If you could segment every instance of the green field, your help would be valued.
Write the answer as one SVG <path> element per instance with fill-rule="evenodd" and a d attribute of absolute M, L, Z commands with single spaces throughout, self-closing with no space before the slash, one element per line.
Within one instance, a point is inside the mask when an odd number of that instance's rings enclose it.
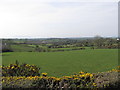
<path fill-rule="evenodd" d="M 77 73 L 82 70 L 82 71 L 89 72 L 101 72 L 110 70 L 114 68 L 118 65 L 118 50 L 116 49 L 96 49 L 94 50 L 88 49 L 84 50 L 69 51 L 59 52 L 17 52 L 3 53 L 2 62 L 3 60 L 3 65 L 7 65 L 11 63 L 15 63 L 16 59 L 17 60 L 21 63 L 35 64 L 36 65 L 40 67 L 42 69 L 39 71 L 43 72 L 47 72 L 49 76 L 57 76 L 59 77 L 65 75 L 70 75 L 75 73 L 75 72 Z"/>
<path fill-rule="evenodd" d="M 18 52 L 22 52 L 23 51 L 27 52 L 30 51 L 34 51 L 34 47 L 29 46 L 22 44 L 24 45 L 11 45 L 11 49 L 12 47 L 13 51 Z"/>

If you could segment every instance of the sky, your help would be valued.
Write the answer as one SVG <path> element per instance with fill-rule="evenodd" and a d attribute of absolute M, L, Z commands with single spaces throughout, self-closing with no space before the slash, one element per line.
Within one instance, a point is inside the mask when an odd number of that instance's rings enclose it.
<path fill-rule="evenodd" d="M 97 35 L 99 35 L 105 37 L 117 37 L 118 35 L 118 0 L 0 0 L 0 38 L 57 38 L 76 37 L 93 37 Z"/>

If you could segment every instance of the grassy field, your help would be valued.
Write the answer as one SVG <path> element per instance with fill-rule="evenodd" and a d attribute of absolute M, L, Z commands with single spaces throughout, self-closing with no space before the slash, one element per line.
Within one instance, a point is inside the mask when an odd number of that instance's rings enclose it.
<path fill-rule="evenodd" d="M 25 51 L 26 52 L 30 51 L 34 51 L 34 47 L 29 46 L 22 44 L 24 45 L 11 45 L 11 47 L 13 50 L 13 51 L 17 52 L 21 52 Z"/>
<path fill-rule="evenodd" d="M 2 62 L 3 60 L 3 65 L 7 65 L 11 63 L 15 63 L 15 60 L 17 60 L 21 63 L 25 63 L 23 62 L 30 64 L 34 64 L 40 67 L 41 68 L 41 72 L 47 72 L 49 76 L 54 76 L 59 77 L 65 75 L 70 75 L 75 73 L 75 72 L 77 73 L 82 70 L 82 71 L 89 72 L 101 72 L 110 70 L 114 68 L 118 65 L 118 53 L 117 49 L 96 49 L 94 50 L 88 49 L 84 50 L 69 51 L 59 52 L 17 52 L 3 53 Z"/>

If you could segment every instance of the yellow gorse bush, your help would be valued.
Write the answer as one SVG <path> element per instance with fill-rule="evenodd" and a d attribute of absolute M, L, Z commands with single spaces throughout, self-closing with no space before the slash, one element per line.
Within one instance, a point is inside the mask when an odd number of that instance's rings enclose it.
<path fill-rule="evenodd" d="M 43 84 L 48 85 L 46 84 L 50 85 L 54 85 L 55 83 L 55 87 L 57 84 L 59 87 L 59 83 L 63 83 L 66 84 L 66 82 L 69 86 L 67 87 L 74 87 L 72 86 L 79 87 L 84 87 L 88 88 L 89 87 L 97 87 L 97 85 L 94 81 L 93 83 L 94 79 L 94 74 L 90 73 L 86 73 L 82 71 L 77 74 L 68 76 L 64 76 L 57 78 L 59 77 L 52 77 L 46 76 L 49 74 L 45 73 L 42 73 L 41 76 L 26 76 L 28 77 L 22 76 L 6 76 L 8 77 L 3 76 L 2 79 L 2 83 L 9 84 L 15 82 L 15 83 L 19 81 L 24 80 L 35 81 L 35 85 L 39 87 L 39 85 L 45 85 Z M 117 69 L 113 69 L 107 72 L 119 72 L 120 66 L 118 66 Z M 27 64 L 24 66 L 30 67 L 32 66 Z M 13 68 L 11 67 L 6 67 L 9 68 Z M 1 68 L 3 68 L 2 66 Z"/>
<path fill-rule="evenodd" d="M 58 80 L 67 79 L 75 79 L 83 77 L 93 77 L 93 74 L 89 73 L 85 73 L 81 75 L 79 74 L 77 75 L 65 76 L 59 78 L 55 77 L 51 77 L 47 76 L 47 73 L 42 73 L 42 76 L 27 76 L 29 77 L 21 76 L 16 76 L 12 77 L 14 76 L 4 77 L 3 75 L 3 78 L 5 78 L 9 80 L 10 79 L 16 79 L 14 80 L 19 79 L 25 79 L 23 78 L 30 79 L 38 79 L 45 78 Z M 46 77 L 43 76 L 46 75 Z"/>
<path fill-rule="evenodd" d="M 0 67 L 2 70 L 2 75 L 5 76 L 27 76 L 25 77 L 30 76 L 39 76 L 40 75 L 39 70 L 41 69 L 34 65 L 24 64 L 19 65 L 21 64 L 15 63 L 17 64 L 11 64 L 7 66 L 2 66 Z"/>
<path fill-rule="evenodd" d="M 42 73 L 42 75 L 47 75 L 47 73 Z"/>
<path fill-rule="evenodd" d="M 42 73 L 42 75 L 40 76 L 30 76 L 26 77 L 24 76 L 20 76 L 16 77 L 18 76 L 11 77 L 13 76 L 7 77 L 2 77 L 2 83 L 4 84 L 5 83 L 9 84 L 10 83 L 17 82 L 25 80 L 30 81 L 34 81 L 36 86 L 38 86 L 38 88 L 41 84 L 44 85 L 48 84 L 51 85 L 55 85 L 53 84 L 58 85 L 59 85 L 60 82 L 64 84 L 65 84 L 65 82 L 69 84 L 71 88 L 72 86 L 73 85 L 81 81 L 82 81 L 87 84 L 84 85 L 84 87 L 88 87 L 89 85 L 93 85 L 94 88 L 96 86 L 92 84 L 93 77 L 92 79 L 91 76 L 93 76 L 93 75 L 89 73 L 85 73 L 81 75 L 82 74 L 77 73 L 79 74 L 68 76 L 64 76 L 59 78 L 57 77 L 51 77 L 47 76 L 47 73 Z M 81 84 L 76 86 L 77 87 L 81 87 L 82 83 L 78 83 Z M 71 85 L 70 84 L 70 82 L 72 82 Z"/>

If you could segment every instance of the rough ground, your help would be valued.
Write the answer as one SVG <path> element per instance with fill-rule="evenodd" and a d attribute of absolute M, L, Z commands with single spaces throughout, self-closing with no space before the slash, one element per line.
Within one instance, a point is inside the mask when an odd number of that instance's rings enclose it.
<path fill-rule="evenodd" d="M 109 87 L 110 88 L 114 87 L 112 88 L 116 88 L 120 87 L 120 73 L 118 72 L 101 72 L 103 73 L 99 73 L 95 74 L 95 81 L 94 81 L 97 85 L 97 87 L 102 88 Z"/>

